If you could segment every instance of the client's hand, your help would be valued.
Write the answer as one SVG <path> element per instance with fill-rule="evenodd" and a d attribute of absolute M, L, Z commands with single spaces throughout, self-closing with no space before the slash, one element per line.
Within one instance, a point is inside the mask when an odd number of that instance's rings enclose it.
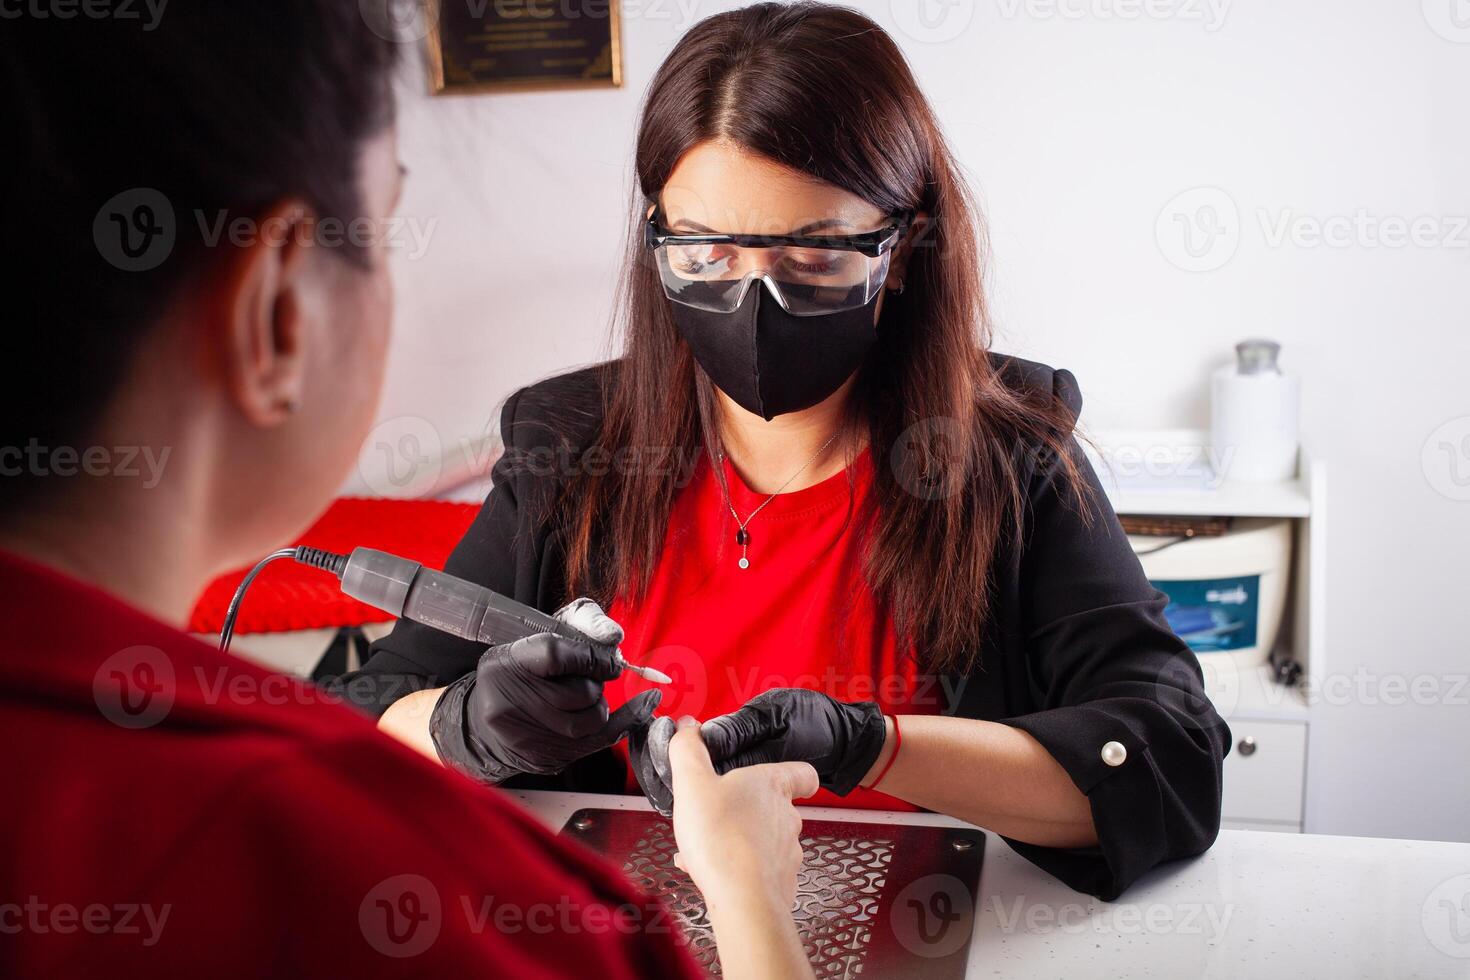
<path fill-rule="evenodd" d="M 796 880 L 804 858 L 800 840 L 801 818 L 792 801 L 813 795 L 818 787 L 817 774 L 810 765 L 796 762 L 756 766 L 723 775 L 717 775 L 694 718 L 682 718 L 669 746 L 669 761 L 678 800 L 672 821 L 679 850 L 674 862 L 689 874 L 704 896 L 713 919 L 729 907 L 758 905 L 787 919 L 796 894 Z"/>
<path fill-rule="evenodd" d="M 557 612 L 554 616 L 590 638 L 593 643 L 546 633 L 487 649 L 474 671 L 447 687 L 434 708 L 429 727 L 436 750 L 445 761 L 485 782 L 499 782 L 519 773 L 555 773 L 580 758 L 613 745 L 633 727 L 647 724 L 662 695 L 652 690 L 631 699 L 610 717 L 602 685 L 621 674 L 614 652 L 624 633 L 591 599 L 578 599 Z"/>
<path fill-rule="evenodd" d="M 756 696 L 736 711 L 703 722 L 702 736 L 720 772 L 762 763 L 796 761 L 809 762 L 819 774 L 822 788 L 843 796 L 856 787 L 876 762 L 886 742 L 886 724 L 880 709 L 875 702 L 844 703 L 814 690 L 778 687 Z"/>

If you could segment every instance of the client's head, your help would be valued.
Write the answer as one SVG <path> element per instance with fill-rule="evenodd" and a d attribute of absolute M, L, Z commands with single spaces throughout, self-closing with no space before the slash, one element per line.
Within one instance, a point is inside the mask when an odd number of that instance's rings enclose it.
<path fill-rule="evenodd" d="M 396 44 L 375 32 L 355 3 L 332 0 L 255 0 L 248 3 L 170 4 L 157 19 L 20 16 L 0 31 L 0 113 L 8 145 L 0 160 L 0 202 L 9 391 L 0 436 L 0 523 L 32 535 L 76 510 L 118 507 L 120 520 L 165 501 L 196 536 L 204 564 L 232 564 L 297 531 L 323 506 L 344 475 L 375 411 L 392 305 L 381 227 L 394 208 L 401 180 L 394 142 L 391 86 Z"/>

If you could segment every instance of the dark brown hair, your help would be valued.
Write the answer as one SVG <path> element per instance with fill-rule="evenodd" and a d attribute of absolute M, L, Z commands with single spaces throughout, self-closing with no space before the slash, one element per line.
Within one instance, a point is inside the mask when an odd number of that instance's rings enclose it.
<path fill-rule="evenodd" d="M 675 328 L 667 298 L 638 238 L 645 199 L 657 200 L 679 158 L 698 143 L 722 139 L 850 192 L 892 216 L 915 210 L 930 215 L 929 231 L 911 254 L 902 295 L 887 295 L 876 346 L 860 373 L 848 425 L 866 428 L 876 473 L 868 511 L 869 543 L 864 572 L 873 593 L 889 609 L 899 635 L 929 670 L 971 667 L 990 607 L 989 578 L 997 548 L 1021 535 L 1029 459 L 1040 455 L 1066 471 L 1077 502 L 1085 506 L 1071 446 L 1072 414 L 1051 391 L 1035 392 L 1005 384 L 987 357 L 990 323 L 981 281 L 983 241 L 973 204 L 930 108 L 896 44 L 877 24 L 851 9 L 817 3 L 761 4 L 704 19 L 684 36 L 653 78 L 645 100 L 637 146 L 638 205 L 620 313 L 626 346 L 619 369 L 609 373 L 605 415 L 595 444 L 605 452 L 646 446 L 714 457 L 720 446 L 712 387 Z M 653 466 L 622 473 L 577 474 L 567 486 L 556 508 L 568 545 L 567 592 L 635 598 L 645 591 L 656 566 L 677 487 L 674 475 Z"/>

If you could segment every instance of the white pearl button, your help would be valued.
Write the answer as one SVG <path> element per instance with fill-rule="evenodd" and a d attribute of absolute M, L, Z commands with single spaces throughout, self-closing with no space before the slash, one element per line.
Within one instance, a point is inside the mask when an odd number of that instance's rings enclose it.
<path fill-rule="evenodd" d="M 1102 746 L 1101 757 L 1104 763 L 1112 768 L 1122 765 L 1127 756 L 1127 751 L 1124 745 L 1117 741 L 1109 741 Z"/>

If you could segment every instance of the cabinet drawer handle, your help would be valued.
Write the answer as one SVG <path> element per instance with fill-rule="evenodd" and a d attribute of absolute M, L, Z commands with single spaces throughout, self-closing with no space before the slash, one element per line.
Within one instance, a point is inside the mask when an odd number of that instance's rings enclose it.
<path fill-rule="evenodd" d="M 1247 736 L 1240 739 L 1237 746 L 1239 754 L 1246 757 L 1253 755 L 1257 749 L 1257 742 L 1253 736 Z"/>

